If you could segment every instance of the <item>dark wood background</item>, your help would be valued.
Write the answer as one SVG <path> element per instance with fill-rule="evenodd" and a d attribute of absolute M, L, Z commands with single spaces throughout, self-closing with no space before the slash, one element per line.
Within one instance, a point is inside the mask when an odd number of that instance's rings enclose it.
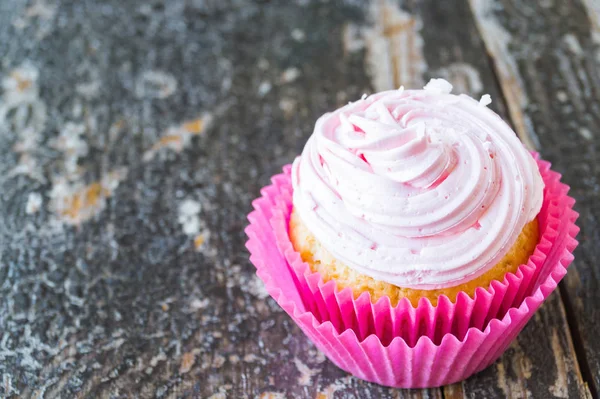
<path fill-rule="evenodd" d="M 175 0 L 171 1 L 0 0 L 0 73 L 3 85 L 0 100 L 0 397 L 34 397 L 371 398 L 597 397 L 600 380 L 600 181 L 600 133 L 600 6 L 593 0 L 483 0 L 329 1 Z M 391 390 L 350 377 L 324 358 L 265 292 L 244 249 L 246 216 L 260 188 L 301 150 L 318 116 L 364 94 L 401 85 L 418 89 L 431 77 L 445 77 L 454 83 L 456 92 L 493 96 L 492 107 L 511 122 L 525 144 L 540 151 L 573 189 L 581 230 L 575 261 L 565 279 L 498 362 L 469 380 L 437 390 Z"/>

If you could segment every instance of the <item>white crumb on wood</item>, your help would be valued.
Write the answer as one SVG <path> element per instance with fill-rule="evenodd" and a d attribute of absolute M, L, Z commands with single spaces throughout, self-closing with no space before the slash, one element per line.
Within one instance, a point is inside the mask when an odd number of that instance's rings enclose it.
<path fill-rule="evenodd" d="M 574 34 L 570 33 L 563 35 L 563 40 L 564 42 L 572 53 L 576 55 L 581 55 L 583 54 L 583 50 L 578 39 Z"/>
<path fill-rule="evenodd" d="M 160 352 L 159 354 L 151 358 L 150 362 L 149 362 L 151 367 L 156 367 L 156 365 L 160 362 L 167 360 L 167 357 L 165 353 L 164 352 Z"/>
<path fill-rule="evenodd" d="M 284 112 L 285 116 L 290 116 L 295 111 L 296 107 L 297 104 L 295 100 L 290 98 L 282 98 L 279 103 L 279 108 Z"/>
<path fill-rule="evenodd" d="M 294 81 L 300 77 L 301 73 L 299 69 L 294 67 L 292 67 L 287 69 L 282 73 L 281 78 L 281 82 L 284 83 L 290 83 Z"/>
<path fill-rule="evenodd" d="M 305 41 L 306 37 L 306 35 L 304 31 L 300 29 L 297 28 L 292 30 L 291 35 L 294 40 L 298 42 L 302 42 Z"/>
<path fill-rule="evenodd" d="M 592 141 L 591 140 L 593 139 L 593 135 L 591 131 L 587 128 L 585 127 L 583 127 L 579 129 L 579 133 L 584 139 Z"/>
<path fill-rule="evenodd" d="M 268 298 L 269 294 L 265 287 L 264 283 L 262 281 L 258 276 L 254 275 L 248 282 L 246 288 L 249 293 L 255 296 L 260 299 Z"/>
<path fill-rule="evenodd" d="M 181 203 L 179 207 L 179 214 L 185 216 L 191 216 L 196 215 L 200 212 L 202 208 L 200 203 L 197 201 L 189 199 L 187 199 L 182 202 Z"/>
<path fill-rule="evenodd" d="M 562 91 L 557 91 L 556 96 L 557 99 L 561 102 L 566 102 L 568 99 L 568 94 L 564 91 L 560 90 Z"/>
<path fill-rule="evenodd" d="M 38 212 L 41 206 L 43 201 L 42 197 L 39 193 L 35 192 L 33 192 L 28 195 L 28 199 L 26 205 L 26 213 L 29 214 L 33 214 Z"/>
<path fill-rule="evenodd" d="M 209 299 L 207 298 L 201 300 L 197 298 L 195 298 L 191 301 L 190 306 L 193 310 L 197 310 L 207 308 L 210 303 Z"/>
<path fill-rule="evenodd" d="M 318 374 L 321 371 L 317 369 L 311 369 L 298 358 L 296 356 L 294 359 L 294 363 L 296 367 L 300 374 L 297 380 L 298 384 L 303 386 L 307 386 L 311 384 L 312 377 Z"/>
<path fill-rule="evenodd" d="M 164 71 L 154 70 L 146 71 L 141 74 L 136 83 L 135 93 L 138 98 L 151 98 L 164 99 L 169 97 L 176 92 L 178 85 L 177 81 L 173 75 Z"/>
<path fill-rule="evenodd" d="M 194 200 L 190 199 L 186 199 L 180 203 L 178 211 L 178 221 L 182 226 L 183 230 L 186 235 L 191 236 L 197 235 L 200 231 L 201 225 L 201 221 L 199 217 L 199 214 L 201 210 L 201 204 Z"/>
<path fill-rule="evenodd" d="M 261 82 L 258 88 L 258 95 L 261 97 L 263 97 L 271 91 L 272 85 L 269 81 L 264 81 L 262 82 Z"/>

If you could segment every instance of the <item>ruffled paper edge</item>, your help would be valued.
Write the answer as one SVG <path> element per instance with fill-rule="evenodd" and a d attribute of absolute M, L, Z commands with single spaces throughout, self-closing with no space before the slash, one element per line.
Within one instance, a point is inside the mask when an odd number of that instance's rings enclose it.
<path fill-rule="evenodd" d="M 290 166 L 284 167 L 283 177 L 278 177 L 274 185 L 278 194 L 273 196 L 270 222 L 278 248 L 296 275 L 301 296 L 305 305 L 320 322 L 330 321 L 339 332 L 351 327 L 362 339 L 375 332 L 385 344 L 397 336 L 401 336 L 413 346 L 421 335 L 427 335 L 435 342 L 439 342 L 445 333 L 452 333 L 461 339 L 469 328 L 474 327 L 483 330 L 490 320 L 503 317 L 508 309 L 521 303 L 524 297 L 531 292 L 558 235 L 557 228 L 560 224 L 559 216 L 562 208 L 572 207 L 574 201 L 566 195 L 568 187 L 560 182 L 560 175 L 551 171 L 549 162 L 539 160 L 534 153 L 546 186 L 543 206 L 539 216 L 540 240 L 527 264 L 521 265 L 515 273 L 507 273 L 502 281 L 493 281 L 488 288 L 478 288 L 473 297 L 460 292 L 455 302 L 442 295 L 434 307 L 427 298 L 422 298 L 416 308 L 405 298 L 392 308 L 388 297 L 381 298 L 375 303 L 371 303 L 370 293 L 366 292 L 355 298 L 350 288 L 338 290 L 334 281 L 324 282 L 319 273 L 313 273 L 292 246 L 288 232 L 289 215 L 291 211 L 292 189 L 289 179 Z"/>
<path fill-rule="evenodd" d="M 339 332 L 330 321 L 321 322 L 306 307 L 300 294 L 299 280 L 289 267 L 279 267 L 288 264 L 274 243 L 275 238 L 270 223 L 271 214 L 277 193 L 276 186 L 281 184 L 285 175 L 277 175 L 272 179 L 273 184 L 261 190 L 262 197 L 252 202 L 255 209 L 248 217 L 251 224 L 245 229 L 249 238 L 247 246 L 251 254 L 251 261 L 257 268 L 257 274 L 263 281 L 268 292 L 327 356 L 341 368 L 363 379 L 394 387 L 433 387 L 458 381 L 486 367 L 498 357 L 521 330 L 533 314 L 556 287 L 566 273 L 566 269 L 573 259 L 572 253 L 578 243 L 575 238 L 579 230 L 575 224 L 578 215 L 572 208 L 575 201 L 566 195 L 569 187 L 559 182 L 561 176 L 555 173 L 553 178 L 563 193 L 565 207 L 557 224 L 553 226 L 558 234 L 548 254 L 549 268 L 539 275 L 532 293 L 523 298 L 518 307 L 510 307 L 502 318 L 492 318 L 483 330 L 473 327 L 468 328 L 464 336 L 460 338 L 453 334 L 444 334 L 437 345 L 429 336 L 420 335 L 413 345 L 398 335 L 385 344 L 374 333 L 361 339 L 352 328 Z M 276 280 L 287 278 L 295 289 L 282 290 Z M 537 161 L 541 168 L 549 170 L 549 162 Z M 436 373 L 430 372 L 435 364 Z M 423 367 L 423 362 L 428 363 L 429 367 Z"/>

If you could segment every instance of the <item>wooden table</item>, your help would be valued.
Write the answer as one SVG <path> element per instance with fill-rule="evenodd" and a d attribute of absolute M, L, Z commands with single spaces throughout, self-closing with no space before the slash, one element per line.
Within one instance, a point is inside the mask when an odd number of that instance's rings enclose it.
<path fill-rule="evenodd" d="M 185 1 L 5 0 L 0 2 L 0 69 L 3 85 L 0 107 L 0 397 L 26 397 L 381 398 L 597 397 L 600 381 L 600 164 L 597 158 L 600 146 L 600 6 L 593 0 L 501 0 L 313 1 L 189 0 Z M 366 93 L 401 86 L 418 89 L 431 77 L 445 77 L 454 83 L 456 92 L 493 96 L 492 107 L 511 122 L 523 141 L 553 163 L 573 189 L 581 230 L 576 258 L 565 279 L 498 362 L 467 381 L 439 389 L 391 390 L 349 377 L 322 356 L 264 290 L 244 249 L 246 216 L 260 188 L 301 150 L 318 116 Z"/>

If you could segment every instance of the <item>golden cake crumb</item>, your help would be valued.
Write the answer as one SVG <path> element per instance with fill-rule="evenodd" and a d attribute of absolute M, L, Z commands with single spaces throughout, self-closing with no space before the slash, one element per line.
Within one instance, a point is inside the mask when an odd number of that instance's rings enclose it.
<path fill-rule="evenodd" d="M 294 210 L 291 216 L 289 230 L 290 238 L 294 247 L 300 254 L 303 260 L 308 263 L 312 271 L 320 273 L 324 281 L 335 280 L 338 290 L 351 286 L 356 299 L 362 292 L 369 291 L 373 303 L 385 296 L 389 297 L 393 307 L 404 297 L 408 298 L 413 305 L 417 306 L 419 299 L 423 297 L 428 298 L 435 307 L 439 296 L 446 295 L 453 303 L 461 290 L 472 297 L 478 287 L 487 288 L 493 279 L 502 281 L 506 273 L 515 272 L 521 264 L 527 263 L 538 242 L 539 236 L 539 231 L 537 219 L 527 224 L 524 228 L 511 249 L 494 267 L 484 274 L 472 280 L 457 286 L 430 290 L 415 289 L 399 287 L 392 284 L 376 280 L 358 272 L 334 258 L 321 244 L 307 228 Z"/>

